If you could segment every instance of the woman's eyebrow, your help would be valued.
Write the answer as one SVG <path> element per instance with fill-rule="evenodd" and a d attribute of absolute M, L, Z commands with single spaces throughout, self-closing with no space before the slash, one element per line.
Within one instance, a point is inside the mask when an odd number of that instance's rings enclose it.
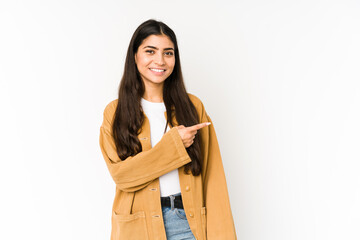
<path fill-rule="evenodd" d="M 153 46 L 146 46 L 143 48 L 150 48 L 158 50 L 158 48 Z M 173 50 L 174 52 L 174 48 L 164 48 L 164 50 Z"/>

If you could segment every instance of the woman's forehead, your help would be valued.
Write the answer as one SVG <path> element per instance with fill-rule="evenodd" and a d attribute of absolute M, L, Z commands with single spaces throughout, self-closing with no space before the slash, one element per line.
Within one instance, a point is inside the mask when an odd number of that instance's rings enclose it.
<path fill-rule="evenodd" d="M 151 35 L 146 38 L 145 38 L 140 46 L 143 48 L 149 46 L 150 46 L 158 48 L 174 48 L 174 44 L 173 43 L 169 37 L 165 35 Z"/>

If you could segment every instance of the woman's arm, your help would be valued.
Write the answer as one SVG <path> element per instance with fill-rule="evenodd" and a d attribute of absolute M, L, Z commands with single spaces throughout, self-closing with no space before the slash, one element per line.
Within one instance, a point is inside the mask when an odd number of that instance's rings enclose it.
<path fill-rule="evenodd" d="M 101 150 L 110 173 L 117 187 L 123 191 L 128 192 L 133 192 L 141 189 L 145 187 L 155 179 L 166 173 L 178 168 L 190 162 L 191 160 L 184 146 L 181 138 L 176 128 L 172 128 L 167 132 L 163 136 L 159 142 L 154 147 L 149 150 L 140 152 L 134 156 L 130 156 L 123 161 L 121 161 L 117 154 L 115 143 L 111 134 L 112 120 L 115 111 L 114 104 L 109 104 L 105 109 L 103 122 L 100 128 L 100 136 L 99 141 Z"/>

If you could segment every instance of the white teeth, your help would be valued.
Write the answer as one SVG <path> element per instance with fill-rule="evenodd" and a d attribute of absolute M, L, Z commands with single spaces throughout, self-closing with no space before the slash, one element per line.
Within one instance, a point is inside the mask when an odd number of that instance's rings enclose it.
<path fill-rule="evenodd" d="M 154 69 L 150 68 L 150 70 L 157 72 L 164 72 L 166 70 L 162 69 Z"/>

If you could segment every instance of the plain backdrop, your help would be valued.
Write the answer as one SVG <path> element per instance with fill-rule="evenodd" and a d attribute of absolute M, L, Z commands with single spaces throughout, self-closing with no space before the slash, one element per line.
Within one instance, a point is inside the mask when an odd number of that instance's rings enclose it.
<path fill-rule="evenodd" d="M 0 239 L 69 240 L 104 240 L 110 237 L 112 204 L 116 188 L 106 167 L 99 146 L 99 134 L 103 111 L 107 103 L 116 98 L 127 49 L 131 36 L 139 24 L 151 18 L 163 21 L 176 32 L 179 44 L 181 61 L 187 90 L 201 99 L 214 123 L 220 145 L 238 239 L 247 240 L 360 240 L 360 106 L 360 2 L 348 0 L 313 0 L 291 1 L 282 0 L 204 1 L 122 1 L 108 0 L 8 1 L 0 1 L 0 202 Z"/>

